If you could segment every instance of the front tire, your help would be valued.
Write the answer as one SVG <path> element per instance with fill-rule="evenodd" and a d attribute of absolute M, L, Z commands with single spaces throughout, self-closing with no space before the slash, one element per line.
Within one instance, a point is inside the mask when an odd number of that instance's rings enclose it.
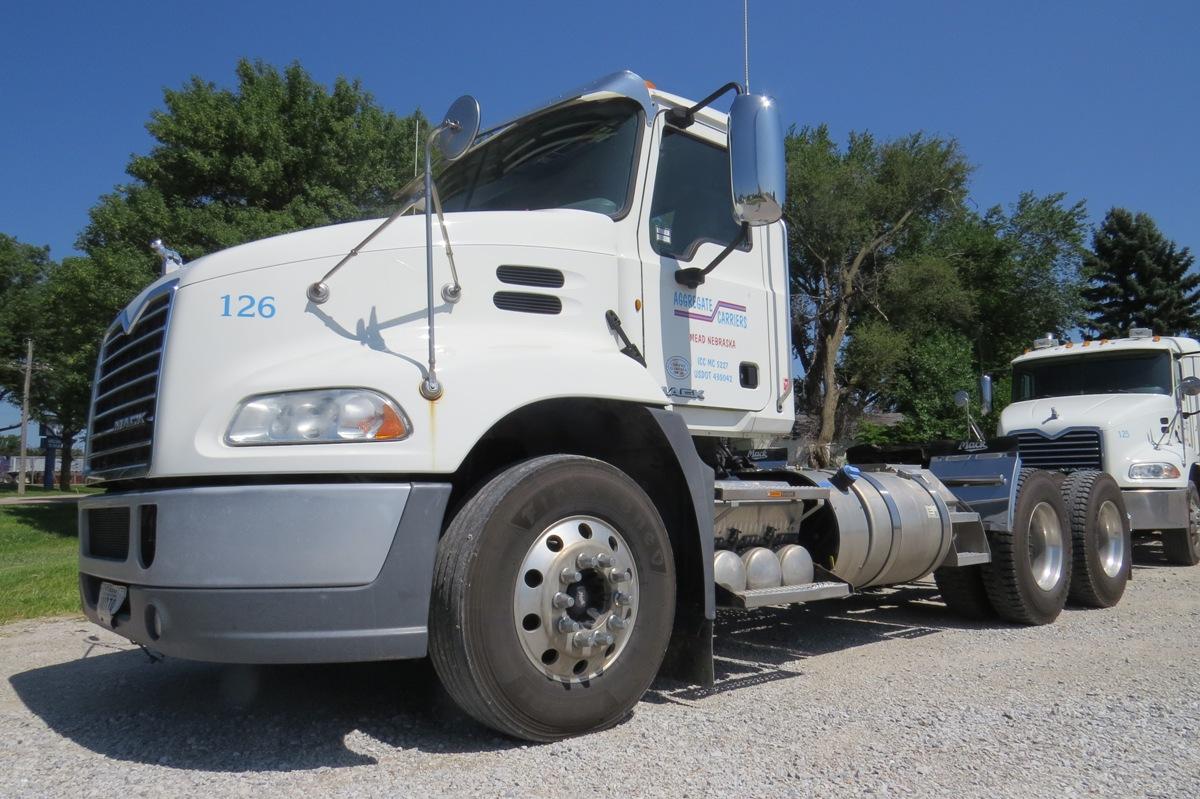
<path fill-rule="evenodd" d="M 1131 533 L 1121 491 L 1115 480 L 1107 473 L 1084 469 L 1071 474 L 1061 486 L 1062 494 L 1069 515 L 1073 555 L 1071 583 L 1069 598 L 1072 602 L 1089 607 L 1103 608 L 1115 606 L 1121 599 L 1130 573 L 1132 557 Z"/>
<path fill-rule="evenodd" d="M 579 456 L 552 455 L 519 463 L 496 476 L 459 510 L 439 544 L 430 613 L 430 652 L 435 668 L 449 694 L 465 712 L 488 727 L 514 737 L 534 741 L 551 741 L 612 726 L 626 717 L 654 679 L 670 638 L 675 598 L 674 564 L 668 534 L 652 501 L 629 477 L 607 463 Z"/>
<path fill-rule="evenodd" d="M 1011 530 L 990 533 L 992 561 L 982 566 L 984 584 L 992 606 L 1000 617 L 1011 622 L 1034 625 L 1048 624 L 1056 619 L 1065 605 L 1070 585 L 1071 566 L 1070 529 L 1065 506 L 1058 486 L 1049 472 L 1022 468 L 1018 480 L 1016 506 Z"/>
<path fill-rule="evenodd" d="M 1165 556 L 1171 564 L 1190 566 L 1200 563 L 1200 493 L 1195 482 L 1189 481 L 1188 487 L 1189 497 L 1189 528 L 1182 530 L 1163 531 L 1162 537 Z"/>

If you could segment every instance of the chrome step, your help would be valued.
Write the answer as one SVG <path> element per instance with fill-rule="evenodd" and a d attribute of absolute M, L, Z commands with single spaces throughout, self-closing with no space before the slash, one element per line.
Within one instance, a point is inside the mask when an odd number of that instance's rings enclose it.
<path fill-rule="evenodd" d="M 782 586 L 760 589 L 754 589 L 738 592 L 727 592 L 732 599 L 732 604 L 737 607 L 752 608 L 810 602 L 834 598 L 849 596 L 852 590 L 848 584 L 834 581 L 827 581 L 794 586 Z"/>

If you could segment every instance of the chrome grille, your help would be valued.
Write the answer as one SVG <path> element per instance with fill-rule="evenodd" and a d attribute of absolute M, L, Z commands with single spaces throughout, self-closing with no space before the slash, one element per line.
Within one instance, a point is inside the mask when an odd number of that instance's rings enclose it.
<path fill-rule="evenodd" d="M 149 470 L 157 401 L 159 374 L 171 301 L 173 292 L 169 291 L 149 300 L 135 325 L 127 332 L 118 324 L 111 329 L 102 346 L 93 394 L 87 460 L 90 473 L 96 476 L 113 478 L 143 475 Z"/>
<path fill-rule="evenodd" d="M 1035 431 L 1016 432 L 1012 434 L 1018 439 L 1018 448 L 1023 466 L 1044 469 L 1064 469 L 1068 470 L 1089 469 L 1102 470 L 1102 450 L 1100 434 L 1094 430 L 1071 430 L 1052 438 Z"/>

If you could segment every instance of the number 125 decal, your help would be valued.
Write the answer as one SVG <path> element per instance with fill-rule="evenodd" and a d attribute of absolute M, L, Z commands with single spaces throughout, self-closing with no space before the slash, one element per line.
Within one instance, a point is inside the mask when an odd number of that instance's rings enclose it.
<path fill-rule="evenodd" d="M 259 317 L 264 318 L 273 318 L 276 314 L 276 308 L 274 304 L 274 296 L 263 296 L 259 298 L 249 294 L 238 295 L 235 302 L 233 296 L 228 294 L 221 297 L 223 304 L 222 317 L 229 317 L 233 316 L 245 318 Z"/>

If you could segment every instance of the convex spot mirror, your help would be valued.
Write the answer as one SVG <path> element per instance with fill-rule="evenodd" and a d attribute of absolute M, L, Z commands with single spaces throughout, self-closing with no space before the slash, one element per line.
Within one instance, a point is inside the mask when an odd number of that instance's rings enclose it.
<path fill-rule="evenodd" d="M 729 115 L 729 142 L 733 214 L 737 222 L 756 226 L 774 223 L 782 217 L 786 192 L 786 176 L 783 128 L 778 106 L 773 99 L 760 95 L 739 94 L 734 100 Z"/>
<path fill-rule="evenodd" d="M 435 145 L 444 158 L 449 161 L 457 160 L 469 149 L 478 134 L 480 121 L 480 109 L 478 101 L 472 96 L 464 95 L 456 100 L 447 111 L 435 137 Z"/>
<path fill-rule="evenodd" d="M 1194 397 L 1200 395 L 1200 378 L 1194 377 L 1184 377 L 1179 384 L 1179 391 L 1181 395 Z"/>
<path fill-rule="evenodd" d="M 970 396 L 968 392 L 964 390 L 960 390 L 955 393 L 953 399 L 956 406 L 960 408 L 967 406 Z"/>

